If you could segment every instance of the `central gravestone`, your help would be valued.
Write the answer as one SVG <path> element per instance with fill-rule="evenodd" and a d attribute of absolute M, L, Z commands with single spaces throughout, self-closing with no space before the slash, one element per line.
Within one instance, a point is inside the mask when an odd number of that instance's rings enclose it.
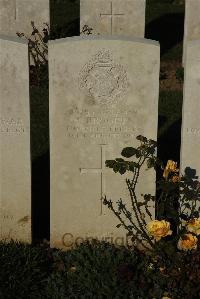
<path fill-rule="evenodd" d="M 137 146 L 135 137 L 141 134 L 156 140 L 157 130 L 158 95 L 159 81 L 159 47 L 158 43 L 143 39 L 110 39 L 92 38 L 84 40 L 80 38 L 69 38 L 58 41 L 50 41 L 49 48 L 50 94 L 50 145 L 51 151 L 50 155 L 51 163 L 51 246 L 62 248 L 69 248 L 85 238 L 93 238 L 124 244 L 126 235 L 124 230 L 116 228 L 118 221 L 101 201 L 102 196 L 106 195 L 116 202 L 120 197 L 129 202 L 129 197 L 125 182 L 125 176 L 114 174 L 112 170 L 105 167 L 105 160 L 120 157 L 121 150 L 127 146 Z M 143 173 L 139 186 L 138 195 L 145 192 L 155 194 L 155 174 L 149 171 Z"/>
<path fill-rule="evenodd" d="M 80 0 L 80 30 L 82 31 L 83 27 L 86 25 L 93 29 L 92 33 L 96 35 L 116 35 L 123 36 L 140 37 L 144 38 L 145 20 L 145 10 L 146 0 L 84 0 Z"/>
<path fill-rule="evenodd" d="M 31 242 L 31 170 L 30 147 L 30 128 L 29 77 L 28 54 L 28 44 L 16 38 L 9 38 L 0 36 L 0 239 L 8 240 L 12 239 L 25 242 Z"/>
<path fill-rule="evenodd" d="M 12 36 L 16 37 L 16 32 L 22 32 L 29 36 L 30 36 L 32 32 L 31 21 L 34 21 L 37 28 L 41 31 L 44 27 L 44 23 L 49 23 L 49 16 L 50 12 L 49 7 L 49 0 L 33 0 L 35 1 L 29 0 L 0 0 L 0 34 L 5 35 Z"/>

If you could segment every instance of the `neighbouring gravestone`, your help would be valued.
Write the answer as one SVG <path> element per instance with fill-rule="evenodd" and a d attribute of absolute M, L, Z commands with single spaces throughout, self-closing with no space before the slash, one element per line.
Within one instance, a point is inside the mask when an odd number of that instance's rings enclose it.
<path fill-rule="evenodd" d="M 191 169 L 188 174 L 195 174 L 195 170 L 199 180 L 200 180 L 200 161 L 199 157 L 200 149 L 200 126 L 199 122 L 200 104 L 199 96 L 200 92 L 200 41 L 191 41 L 187 43 L 185 61 L 184 97 L 183 102 L 182 128 L 181 147 L 181 171 L 184 175 L 185 168 L 189 167 Z"/>
<path fill-rule="evenodd" d="M 110 241 L 116 244 L 125 244 L 125 230 L 115 228 L 119 222 L 108 208 L 102 205 L 101 199 L 105 194 L 115 202 L 121 198 L 130 201 L 125 181 L 125 175 L 115 174 L 112 170 L 105 167 L 105 160 L 121 157 L 121 150 L 127 146 L 139 145 L 136 141 L 136 136 L 142 134 L 155 140 L 157 135 L 158 100 L 159 78 L 159 44 L 150 40 L 140 39 L 117 39 L 93 38 L 83 39 L 78 38 L 68 38 L 49 42 L 50 97 L 50 150 L 51 172 L 51 246 L 67 248 L 84 239 L 93 238 Z M 143 173 L 139 187 L 138 195 L 145 192 L 155 194 L 155 175 L 151 170 Z"/>
<path fill-rule="evenodd" d="M 28 55 L 28 47 L 27 43 L 18 38 L 7 38 L 0 35 L 0 239 L 10 240 L 11 239 L 29 242 L 31 241 L 31 176 L 30 153 L 30 122 L 29 99 L 29 78 Z"/>
<path fill-rule="evenodd" d="M 0 34 L 11 36 L 16 36 L 16 32 L 22 32 L 29 36 L 32 32 L 31 21 L 34 21 L 36 26 L 39 30 L 43 30 L 44 24 L 42 23 L 49 23 L 50 19 L 49 14 L 50 16 L 49 0 L 0 0 Z"/>
<path fill-rule="evenodd" d="M 183 56 L 183 65 L 185 62 L 185 54 L 187 43 L 188 41 L 195 40 L 199 40 L 200 38 L 200 17 L 199 19 L 200 11 L 200 1 L 198 0 L 185 0 L 185 18 L 184 33 L 184 37 Z"/>
<path fill-rule="evenodd" d="M 135 37 L 144 37 L 145 23 L 145 12 L 146 0 L 95 0 L 80 0 L 80 32 L 84 27 L 86 25 L 93 29 L 92 34 L 128 36 Z"/>

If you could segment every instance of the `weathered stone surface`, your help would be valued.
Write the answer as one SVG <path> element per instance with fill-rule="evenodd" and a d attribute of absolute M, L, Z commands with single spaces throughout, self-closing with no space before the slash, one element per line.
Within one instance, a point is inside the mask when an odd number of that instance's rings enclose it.
<path fill-rule="evenodd" d="M 29 78 L 28 55 L 28 47 L 27 43 L 15 38 L 8 38 L 0 36 L 0 239 L 4 239 L 8 240 L 13 239 L 29 242 L 31 241 L 31 178 L 30 155 L 30 123 L 29 100 Z"/>
<path fill-rule="evenodd" d="M 49 25 L 49 17 L 50 13 L 49 4 L 49 0 L 0 0 L 0 34 L 11 36 L 16 36 L 16 32 L 22 32 L 29 36 L 32 32 L 31 21 L 34 21 L 37 28 L 41 30 L 44 26 L 43 23 L 47 22 Z"/>
<path fill-rule="evenodd" d="M 190 41 L 187 45 L 186 51 L 185 62 L 185 73 L 184 94 L 182 118 L 182 126 L 181 149 L 181 170 L 184 175 L 185 168 L 188 167 L 196 171 L 196 176 L 200 177 L 200 161 L 199 157 L 200 149 L 200 126 L 199 122 L 200 104 L 199 96 L 200 92 L 200 41 Z"/>
<path fill-rule="evenodd" d="M 115 227 L 119 223 L 110 211 L 101 202 L 101 198 L 105 194 L 115 202 L 121 198 L 129 202 L 129 197 L 125 182 L 126 175 L 114 174 L 112 170 L 105 167 L 105 160 L 121 157 L 121 151 L 125 146 L 137 146 L 136 135 L 142 134 L 155 140 L 157 135 L 158 92 L 159 80 L 159 47 L 158 43 L 143 39 L 114 39 L 92 38 L 88 39 L 74 38 L 68 38 L 58 41 L 50 41 L 49 48 L 50 94 L 50 145 L 51 151 L 50 155 L 51 163 L 51 246 L 67 248 L 85 238 L 91 238 L 106 239 L 117 244 L 125 243 L 125 231 Z M 145 193 L 155 193 L 155 177 L 154 172 L 144 171 L 139 185 L 138 194 Z"/>
<path fill-rule="evenodd" d="M 144 0 L 93 0 L 80 0 L 80 30 L 82 31 L 83 26 L 87 25 L 93 29 L 92 34 L 110 35 L 128 36 L 135 37 L 144 37 L 145 21 L 145 9 L 146 1 Z"/>
<path fill-rule="evenodd" d="M 183 65 L 185 62 L 185 53 L 188 40 L 189 41 L 195 40 L 199 40 L 200 38 L 200 17 L 199 19 L 200 11 L 200 1 L 198 0 L 185 0 L 185 17 L 184 34 L 184 38 L 183 57 Z"/>

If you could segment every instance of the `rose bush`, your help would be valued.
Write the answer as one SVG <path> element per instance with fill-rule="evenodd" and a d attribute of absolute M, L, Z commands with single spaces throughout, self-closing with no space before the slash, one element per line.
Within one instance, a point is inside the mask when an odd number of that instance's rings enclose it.
<path fill-rule="evenodd" d="M 132 248 L 139 249 L 143 249 L 145 253 L 150 259 L 146 271 L 150 275 L 153 284 L 152 295 L 159 298 L 199 298 L 194 296 L 195 292 L 199 292 L 200 276 L 200 272 L 199 265 L 193 265 L 193 273 L 191 273 L 189 258 L 192 263 L 199 255 L 200 223 L 199 213 L 200 209 L 199 201 L 200 197 L 200 183 L 196 178 L 189 175 L 187 170 L 182 176 L 179 172 L 177 163 L 171 160 L 168 161 L 166 167 L 156 158 L 156 142 L 143 136 L 137 136 L 139 144 L 137 148 L 129 147 L 122 149 L 121 155 L 124 157 L 106 161 L 106 166 L 113 169 L 114 172 L 122 175 L 127 172 L 132 173 L 132 179 L 125 178 L 130 197 L 131 208 L 129 210 L 121 197 L 115 204 L 105 196 L 103 199 L 104 204 L 115 214 L 119 221 L 118 227 L 122 226 L 127 231 L 127 235 L 132 237 Z M 137 188 L 141 170 L 147 164 L 147 169 L 152 168 L 162 171 L 162 177 L 157 183 L 157 191 L 156 196 L 149 194 L 142 194 L 139 198 Z M 151 212 L 153 206 L 156 210 L 156 219 L 153 219 Z M 167 294 L 167 296 L 162 297 L 163 289 Z M 196 290 L 193 290 L 195 284 Z M 134 157 L 133 161 L 129 160 Z"/>

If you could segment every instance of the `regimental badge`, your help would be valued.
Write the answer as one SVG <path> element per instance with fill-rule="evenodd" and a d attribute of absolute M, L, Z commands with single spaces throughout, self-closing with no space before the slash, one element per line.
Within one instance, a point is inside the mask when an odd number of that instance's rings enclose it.
<path fill-rule="evenodd" d="M 112 56 L 108 50 L 103 49 L 96 54 L 88 63 L 84 65 L 79 75 L 79 87 L 85 91 L 88 95 L 94 99 L 96 103 L 103 104 L 109 104 L 115 102 L 120 99 L 122 99 L 124 95 L 128 88 L 128 80 L 127 73 L 123 66 L 114 62 Z"/>

